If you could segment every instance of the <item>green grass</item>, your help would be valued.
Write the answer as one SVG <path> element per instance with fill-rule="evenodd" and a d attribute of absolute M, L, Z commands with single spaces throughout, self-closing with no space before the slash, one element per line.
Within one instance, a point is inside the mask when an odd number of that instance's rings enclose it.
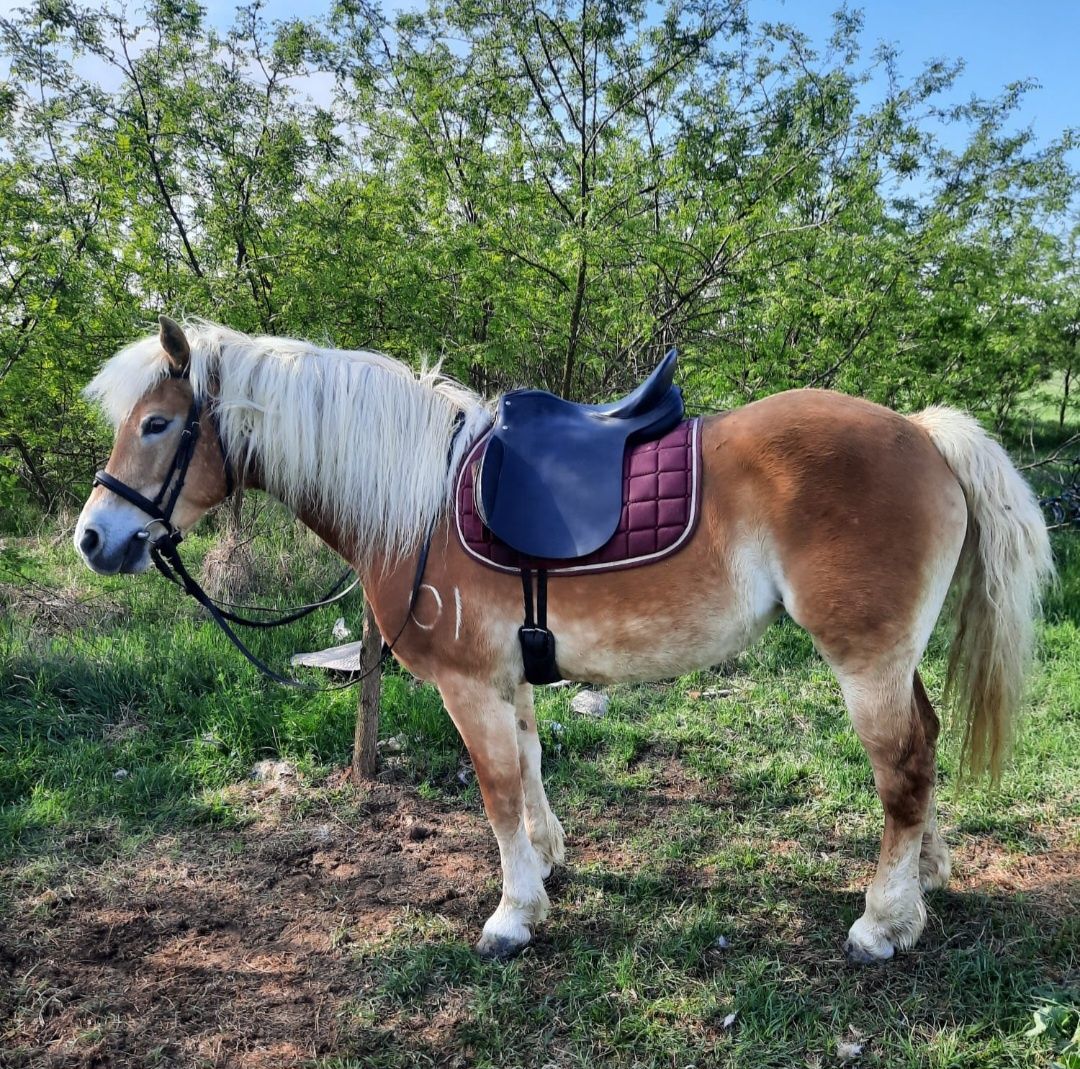
<path fill-rule="evenodd" d="M 869 765 L 847 722 L 835 683 L 801 631 L 784 622 L 734 664 L 661 686 L 613 687 L 610 713 L 600 721 L 572 713 L 568 690 L 542 691 L 537 706 L 549 794 L 570 835 L 569 867 L 554 877 L 552 915 L 525 956 L 504 966 L 483 963 L 469 949 L 484 917 L 462 918 L 435 910 L 400 912 L 390 933 L 373 934 L 344 914 L 333 945 L 348 961 L 350 988 L 337 1002 L 337 1051 L 315 1058 L 317 1069 L 413 1066 L 821 1066 L 838 1064 L 838 1042 L 862 1043 L 861 1065 L 963 1068 L 1077 1066 L 1076 1020 L 1080 983 L 1080 923 L 1066 905 L 1080 874 L 1080 541 L 1065 533 L 1055 543 L 1062 580 L 1048 598 L 1028 716 L 1001 789 L 958 784 L 954 741 L 942 750 L 941 820 L 957 858 L 959 888 L 931 896 L 931 921 L 918 949 L 881 968 L 852 968 L 839 949 L 877 855 L 880 815 Z M 101 580 L 84 573 L 66 542 L 22 538 L 3 546 L 0 574 L 8 599 L 0 632 L 0 856 L 11 888 L 100 879 L 118 859 L 153 852 L 164 837 L 191 845 L 207 827 L 240 831 L 252 817 L 242 796 L 228 790 L 266 756 L 296 763 L 304 787 L 285 819 L 298 827 L 351 804 L 326 776 L 349 759 L 356 696 L 292 692 L 261 680 L 194 609 L 155 576 Z M 384 681 L 382 736 L 405 736 L 397 773 L 420 798 L 481 821 L 477 787 L 460 782 L 463 750 L 434 691 L 393 670 Z M 294 601 L 315 591 L 334 566 L 302 540 L 263 535 L 266 596 Z M 333 614 L 251 640 L 259 655 L 281 665 L 294 650 L 330 645 Z M 1021 888 L 965 882 L 964 864 L 990 855 L 1003 870 L 1035 873 Z M 945 644 L 937 634 L 923 668 L 930 695 L 940 694 Z M 26 592 L 68 592 L 68 602 L 45 612 Z M 20 897 L 0 890 L 0 926 Z M 1063 857 L 1073 870 L 1039 866 Z"/>

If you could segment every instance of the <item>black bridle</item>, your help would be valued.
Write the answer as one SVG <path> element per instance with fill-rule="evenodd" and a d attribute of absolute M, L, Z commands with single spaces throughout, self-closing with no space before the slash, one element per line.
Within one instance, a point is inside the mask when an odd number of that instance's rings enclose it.
<path fill-rule="evenodd" d="M 255 655 L 236 634 L 231 625 L 267 629 L 291 623 L 346 597 L 359 584 L 359 576 L 341 590 L 354 570 L 346 569 L 323 599 L 289 610 L 248 606 L 247 611 L 278 614 L 276 618 L 255 620 L 237 615 L 213 601 L 186 568 L 177 548 L 184 535 L 171 519 L 194 455 L 201 429 L 202 402 L 194 395 L 187 419 L 169 469 L 158 493 L 152 500 L 103 469 L 95 473 L 93 486 L 102 486 L 147 514 L 151 521 L 135 536 L 149 540 L 151 558 L 158 571 L 170 582 L 180 587 L 200 604 L 243 656 L 262 673 L 280 684 L 308 690 L 343 689 L 354 685 L 376 670 L 390 655 L 412 616 L 426 567 L 434 526 L 430 527 L 420 552 L 407 614 L 397 634 L 389 644 L 384 641 L 380 661 L 344 683 L 328 687 L 317 687 L 278 673 Z M 233 491 L 235 483 L 231 468 L 222 448 L 227 498 Z M 449 456 L 464 421 L 459 416 L 450 444 Z M 187 379 L 187 373 L 173 373 L 173 377 Z"/>

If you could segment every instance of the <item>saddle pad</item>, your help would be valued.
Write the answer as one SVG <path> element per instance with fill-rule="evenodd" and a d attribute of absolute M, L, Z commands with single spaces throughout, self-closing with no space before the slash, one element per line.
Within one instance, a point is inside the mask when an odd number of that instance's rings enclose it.
<path fill-rule="evenodd" d="M 630 446 L 625 453 L 623 471 L 623 506 L 619 525 L 611 539 L 592 554 L 571 560 L 548 561 L 523 556 L 497 538 L 484 524 L 475 505 L 474 480 L 487 440 L 487 435 L 473 447 L 460 469 L 455 490 L 456 528 L 460 542 L 468 554 L 485 565 L 506 572 L 516 572 L 522 567 L 545 568 L 550 575 L 599 572 L 653 563 L 677 551 L 687 542 L 697 523 L 700 505 L 701 452 L 699 419 L 682 422 L 659 440 Z"/>

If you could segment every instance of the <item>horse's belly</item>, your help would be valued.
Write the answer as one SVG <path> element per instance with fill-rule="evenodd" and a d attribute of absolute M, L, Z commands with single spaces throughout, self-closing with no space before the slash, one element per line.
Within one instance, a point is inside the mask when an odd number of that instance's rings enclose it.
<path fill-rule="evenodd" d="M 556 654 L 559 667 L 565 678 L 593 682 L 647 681 L 673 677 L 730 660 L 758 638 L 781 611 L 778 592 L 763 561 L 737 561 L 722 576 L 702 577 L 694 585 L 654 586 L 650 591 L 627 583 L 622 597 L 612 598 L 607 590 L 592 604 L 584 598 L 580 615 L 568 617 L 553 614 L 548 620 L 557 642 Z M 655 575 L 662 567 L 641 570 Z"/>

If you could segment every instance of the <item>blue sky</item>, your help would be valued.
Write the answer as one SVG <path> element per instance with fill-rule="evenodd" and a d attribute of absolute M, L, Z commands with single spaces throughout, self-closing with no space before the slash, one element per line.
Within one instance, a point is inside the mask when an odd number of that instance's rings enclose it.
<path fill-rule="evenodd" d="M 901 0 L 890 2 L 878 1 L 861 5 L 865 19 L 864 42 L 871 46 L 882 40 L 898 44 L 901 54 L 901 73 L 911 77 L 927 59 L 964 59 L 965 68 L 950 99 L 960 101 L 974 95 L 993 96 L 1008 82 L 1034 77 L 1042 87 L 1029 93 L 1020 116 L 1021 125 L 1031 125 L 1039 141 L 1046 143 L 1070 125 L 1080 126 L 1080 5 L 1078 0 Z M 819 41 L 830 33 L 831 13 L 837 5 L 816 0 L 751 0 L 751 12 L 755 18 L 788 21 Z"/>
<path fill-rule="evenodd" d="M 1035 77 L 1042 87 L 1030 93 L 1019 116 L 1021 124 L 1030 124 L 1040 142 L 1049 141 L 1069 125 L 1080 125 L 1080 0 L 888 0 L 872 0 L 861 5 L 865 20 L 864 41 L 868 51 L 881 40 L 897 43 L 901 53 L 901 73 L 908 77 L 930 58 L 963 58 L 967 66 L 951 98 L 958 101 L 973 95 L 995 95 L 1008 81 Z M 838 5 L 830 0 L 750 0 L 751 16 L 756 20 L 781 20 L 798 26 L 819 42 L 826 40 L 831 28 L 831 14 Z M 315 14 L 324 11 L 329 1 L 267 0 L 266 13 L 272 20 Z M 235 4 L 216 0 L 205 5 L 212 18 L 223 25 L 230 23 Z M 29 0 L 0 0 L 1 16 Z M 416 5 L 410 0 L 391 0 L 390 9 Z M 1080 152 L 1073 157 L 1080 164 Z"/>
<path fill-rule="evenodd" d="M 964 59 L 966 66 L 951 99 L 957 101 L 976 95 L 993 96 L 1008 82 L 1035 77 L 1042 87 L 1029 94 L 1019 119 L 1023 125 L 1030 124 L 1040 142 L 1049 141 L 1070 125 L 1080 126 L 1080 0 L 874 0 L 861 5 L 865 21 L 864 42 L 868 53 L 879 40 L 897 44 L 901 53 L 901 73 L 910 77 L 927 59 Z M 831 15 L 838 5 L 830 0 L 749 0 L 752 19 L 791 22 L 822 44 L 831 33 Z M 326 5 L 285 0 L 268 0 L 266 9 L 270 18 L 286 18 L 322 11 Z M 234 6 L 220 2 L 207 5 L 214 17 L 228 23 Z M 396 0 L 388 5 L 391 10 L 418 5 Z"/>

